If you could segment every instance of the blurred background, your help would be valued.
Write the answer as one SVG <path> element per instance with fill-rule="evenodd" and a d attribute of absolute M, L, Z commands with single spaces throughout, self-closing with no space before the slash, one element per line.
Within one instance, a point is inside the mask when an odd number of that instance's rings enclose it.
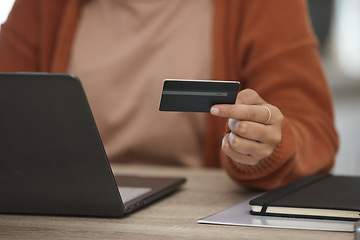
<path fill-rule="evenodd" d="M 360 0 L 308 0 L 310 17 L 316 34 L 319 38 L 320 46 L 319 50 L 322 57 L 325 71 L 333 97 L 335 110 L 336 124 L 340 137 L 340 149 L 337 156 L 337 160 L 333 172 L 334 174 L 353 175 L 360 175 Z M 15 0 L 1 0 L 0 5 L 0 24 L 4 22 Z"/>
<path fill-rule="evenodd" d="M 323 60 L 323 64 L 333 96 L 335 110 L 336 124 L 340 138 L 340 149 L 338 153 L 336 163 L 333 171 L 335 174 L 354 175 L 360 175 L 360 80 L 360 0 L 308 0 L 310 15 L 315 32 L 318 36 L 321 47 L 320 52 Z"/>

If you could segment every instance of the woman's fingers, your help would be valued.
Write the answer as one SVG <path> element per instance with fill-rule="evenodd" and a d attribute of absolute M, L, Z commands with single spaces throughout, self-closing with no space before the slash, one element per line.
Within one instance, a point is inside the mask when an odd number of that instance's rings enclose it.
<path fill-rule="evenodd" d="M 224 137 L 223 140 L 222 148 L 225 154 L 235 161 L 244 164 L 254 165 L 263 159 L 269 157 L 281 140 L 281 129 L 283 120 L 283 116 L 280 110 L 276 107 L 267 103 L 253 90 L 246 89 L 238 93 L 237 99 L 235 104 L 224 104 L 214 105 L 211 109 L 211 114 L 221 117 L 229 118 L 228 125 L 231 132 Z"/>
<path fill-rule="evenodd" d="M 255 141 L 261 142 L 264 143 L 271 143 L 276 144 L 280 142 L 281 138 L 281 133 L 280 135 L 277 131 L 273 131 L 275 126 L 269 126 L 249 121 L 243 121 L 231 118 L 230 118 L 228 122 L 228 126 L 231 132 L 232 132 L 240 137 Z"/>
<path fill-rule="evenodd" d="M 273 151 L 272 147 L 268 146 L 263 146 L 264 144 L 241 138 L 232 133 L 229 133 L 224 137 L 223 142 L 222 149 L 226 155 L 230 157 L 231 159 L 235 161 L 243 164 L 254 165 L 264 158 L 268 156 Z"/>
<path fill-rule="evenodd" d="M 271 117 L 270 106 L 263 107 L 266 105 L 252 105 L 236 104 L 232 105 L 228 104 L 221 104 L 219 105 L 214 105 L 211 109 L 211 114 L 216 116 L 236 119 L 250 121 L 265 124 L 271 124 Z"/>

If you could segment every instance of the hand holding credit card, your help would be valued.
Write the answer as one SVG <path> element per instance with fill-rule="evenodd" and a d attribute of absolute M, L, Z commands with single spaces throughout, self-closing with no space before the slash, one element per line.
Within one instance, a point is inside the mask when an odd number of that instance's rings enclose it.
<path fill-rule="evenodd" d="M 195 80 L 173 79 L 164 79 L 162 94 L 159 109 L 161 111 L 169 111 L 192 112 L 209 112 L 212 105 L 219 104 L 234 104 L 239 90 L 240 83 L 237 81 L 225 81 L 203 80 Z"/>

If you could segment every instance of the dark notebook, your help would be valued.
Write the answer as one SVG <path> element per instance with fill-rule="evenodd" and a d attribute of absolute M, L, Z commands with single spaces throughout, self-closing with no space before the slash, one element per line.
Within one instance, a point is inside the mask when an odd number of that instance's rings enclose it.
<path fill-rule="evenodd" d="M 256 215 L 294 217 L 341 220 L 348 220 L 352 221 L 360 219 L 360 177 L 323 175 L 313 175 L 290 184 L 281 188 L 270 191 L 261 196 L 251 200 L 249 203 L 251 206 L 251 214 Z"/>

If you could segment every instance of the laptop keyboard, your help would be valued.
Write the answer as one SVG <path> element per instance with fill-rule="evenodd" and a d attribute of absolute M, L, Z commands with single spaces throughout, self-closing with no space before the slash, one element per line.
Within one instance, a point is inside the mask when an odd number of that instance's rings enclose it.
<path fill-rule="evenodd" d="M 133 187 L 127 187 L 121 186 L 123 187 L 118 187 L 120 194 L 122 198 L 123 202 L 124 203 L 128 202 L 138 197 L 151 191 L 153 189 L 149 188 Z"/>

